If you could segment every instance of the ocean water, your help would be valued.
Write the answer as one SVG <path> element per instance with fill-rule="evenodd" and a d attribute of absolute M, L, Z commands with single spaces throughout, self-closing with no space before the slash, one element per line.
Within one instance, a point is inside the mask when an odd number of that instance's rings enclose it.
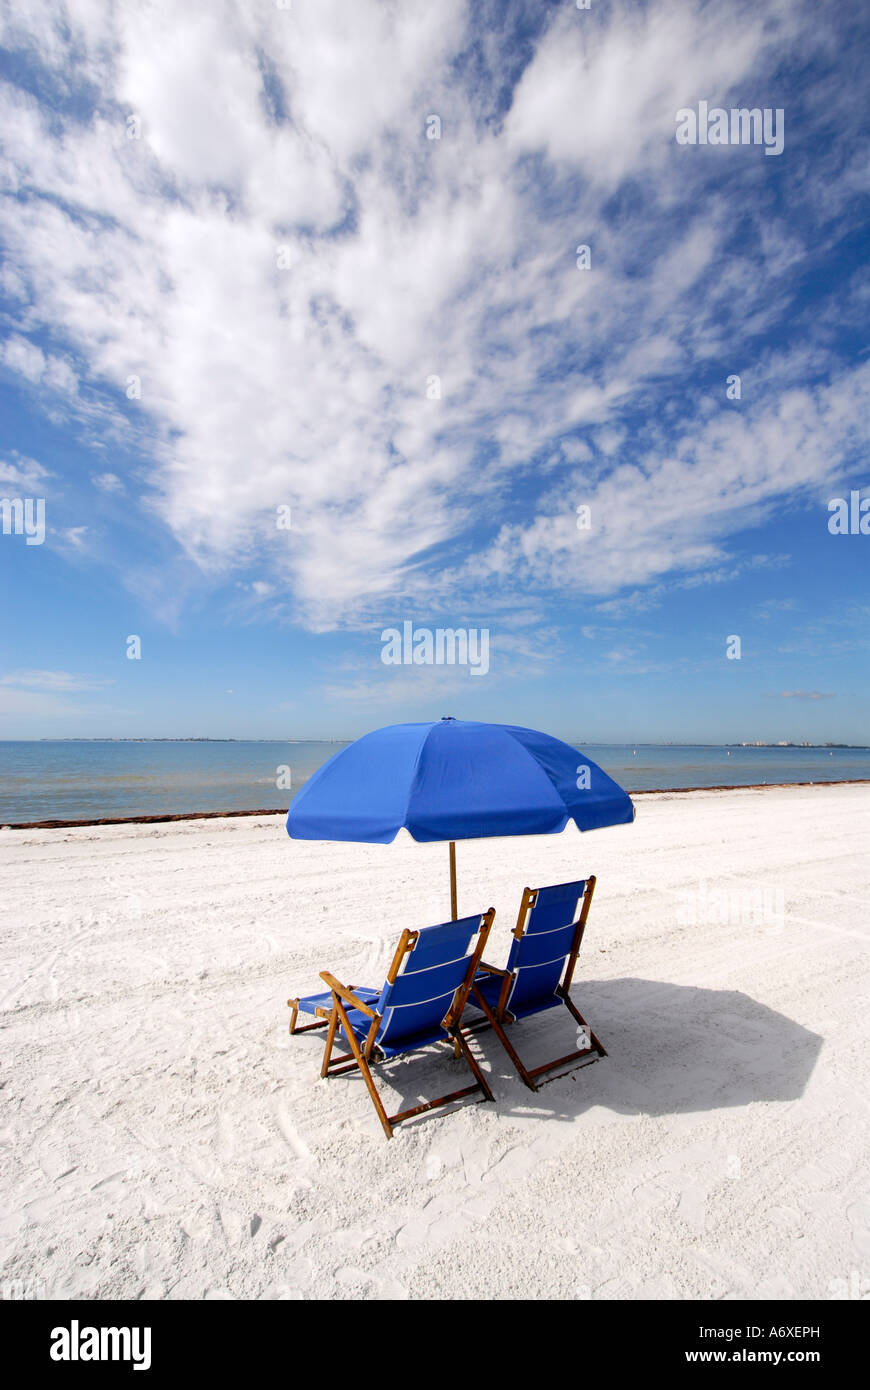
<path fill-rule="evenodd" d="M 0 825 L 43 820 L 79 820 L 200 811 L 284 809 L 312 772 L 344 745 L 337 742 L 185 742 L 43 741 L 39 742 L 0 742 Z M 581 749 L 629 791 L 668 788 L 835 781 L 870 778 L 870 749 L 747 748 L 714 746 L 622 745 L 584 743 Z M 290 767 L 291 788 L 278 788 L 278 769 Z"/>
<path fill-rule="evenodd" d="M 79 820 L 200 811 L 220 811 L 286 808 L 292 795 L 342 744 L 331 742 L 302 742 L 47 741 L 41 742 L 0 742 L 0 825 L 49 819 Z M 290 790 L 277 787 L 280 768 L 290 768 Z"/>

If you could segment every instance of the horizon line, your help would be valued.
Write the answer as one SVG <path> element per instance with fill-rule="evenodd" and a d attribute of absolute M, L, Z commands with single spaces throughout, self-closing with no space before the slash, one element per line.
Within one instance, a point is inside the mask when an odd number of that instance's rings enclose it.
<path fill-rule="evenodd" d="M 177 743 L 181 742 L 273 744 L 336 743 L 352 743 L 357 739 L 344 736 L 302 738 L 276 737 L 246 737 L 190 735 L 174 736 L 168 735 L 154 736 L 131 735 L 127 736 L 50 736 L 1 738 L 0 743 L 131 742 Z M 835 748 L 847 750 L 870 750 L 870 744 L 860 744 L 829 740 L 818 742 L 786 740 L 775 741 L 755 740 L 729 740 L 725 741 L 701 740 L 690 741 L 676 740 L 589 740 L 564 737 L 562 741 L 571 744 L 580 743 L 588 747 L 616 747 L 635 748 L 639 747 L 778 748 Z"/>

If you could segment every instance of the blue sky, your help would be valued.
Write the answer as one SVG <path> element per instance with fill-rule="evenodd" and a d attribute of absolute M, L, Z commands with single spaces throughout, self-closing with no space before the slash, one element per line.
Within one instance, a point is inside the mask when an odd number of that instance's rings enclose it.
<path fill-rule="evenodd" d="M 45 500 L 45 541 L 0 533 L 3 621 L 0 661 L 0 737 L 133 736 L 342 737 L 397 720 L 456 716 L 524 723 L 588 741 L 794 739 L 870 742 L 870 536 L 829 534 L 829 500 L 870 493 L 867 51 L 870 17 L 861 7 L 792 3 L 569 3 L 292 2 L 34 6 L 14 1 L 3 8 L 0 314 L 0 497 Z M 417 628 L 488 629 L 491 661 L 485 677 L 460 666 L 383 664 L 381 633 L 408 620 Z M 700 105 L 781 110 L 785 146 L 677 144 L 677 112 Z M 130 635 L 141 638 L 141 660 L 126 657 Z M 741 659 L 726 658 L 727 638 L 737 635 Z"/>

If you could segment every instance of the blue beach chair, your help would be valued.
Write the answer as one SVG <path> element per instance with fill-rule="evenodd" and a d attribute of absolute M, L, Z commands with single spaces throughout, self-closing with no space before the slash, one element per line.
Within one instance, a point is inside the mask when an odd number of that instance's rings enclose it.
<path fill-rule="evenodd" d="M 294 1023 L 299 1011 L 315 1014 L 320 1022 L 305 1027 L 327 1026 L 321 1077 L 360 1070 L 387 1138 L 391 1138 L 395 1124 L 481 1090 L 486 1101 L 494 1098 L 460 1028 L 461 1017 L 495 916 L 492 908 L 487 913 L 413 931 L 404 930 L 381 991 L 345 987 L 328 971 L 320 973 L 330 993 L 289 1001 Z M 473 1085 L 388 1117 L 372 1078 L 372 1067 L 440 1042 L 452 1043 L 455 1056 L 463 1056 L 475 1079 Z M 351 1051 L 332 1057 L 338 1032 Z"/>
<path fill-rule="evenodd" d="M 569 992 L 596 882 L 594 875 L 586 880 L 524 891 L 506 969 L 501 970 L 483 963 L 474 980 L 469 1005 L 480 1010 L 496 1033 L 522 1080 L 531 1090 L 537 1090 L 536 1078 L 556 1079 L 545 1074 L 590 1057 L 595 1060 L 608 1054 L 572 1002 Z M 566 1006 L 582 1031 L 583 1048 L 543 1065 L 527 1070 L 504 1030 L 507 1026 L 562 1005 Z M 576 908 L 583 899 L 579 917 Z"/>

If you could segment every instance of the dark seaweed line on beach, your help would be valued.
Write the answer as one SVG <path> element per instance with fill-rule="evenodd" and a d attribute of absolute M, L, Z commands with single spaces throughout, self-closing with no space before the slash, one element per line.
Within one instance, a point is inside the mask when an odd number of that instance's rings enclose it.
<path fill-rule="evenodd" d="M 9 822 L 3 825 L 2 829 L 19 830 L 76 828 L 112 825 L 165 823 L 190 820 L 238 817 L 287 815 L 287 808 L 262 808 L 264 809 L 146 814 L 130 816 L 79 820 L 47 820 L 17 823 Z M 781 788 L 861 785 L 870 783 L 870 778 L 849 778 L 836 780 L 728 785 L 716 785 L 700 787 L 671 787 L 636 790 L 627 789 L 632 797 L 655 795 L 687 794 L 696 792 L 766 790 Z"/>

